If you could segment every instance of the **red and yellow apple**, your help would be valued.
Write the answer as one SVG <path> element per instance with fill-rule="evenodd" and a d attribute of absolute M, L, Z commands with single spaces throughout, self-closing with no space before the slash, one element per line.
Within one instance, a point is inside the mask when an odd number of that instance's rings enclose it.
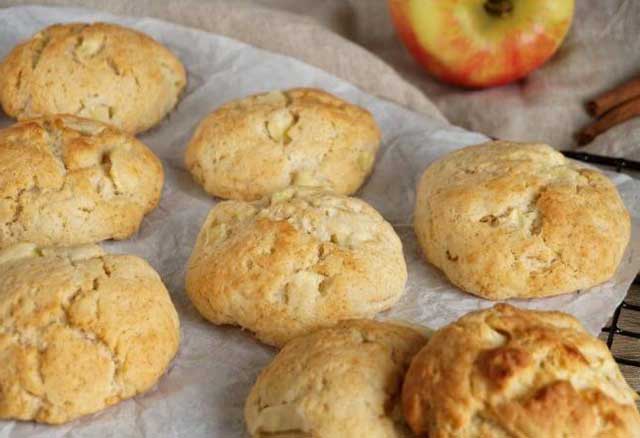
<path fill-rule="evenodd" d="M 574 8 L 574 0 L 389 0 L 390 10 L 398 34 L 414 57 L 434 76 L 445 82 L 468 87 L 477 88 L 505 84 L 523 77 L 541 65 L 553 55 L 562 42 L 571 24 Z"/>

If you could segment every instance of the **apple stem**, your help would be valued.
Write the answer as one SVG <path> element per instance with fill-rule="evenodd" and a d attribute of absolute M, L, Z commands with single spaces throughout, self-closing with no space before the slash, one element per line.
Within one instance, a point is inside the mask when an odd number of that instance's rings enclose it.
<path fill-rule="evenodd" d="M 484 4 L 484 9 L 490 14 L 498 17 L 502 17 L 509 14 L 513 9 L 513 5 L 512 0 L 487 0 Z"/>

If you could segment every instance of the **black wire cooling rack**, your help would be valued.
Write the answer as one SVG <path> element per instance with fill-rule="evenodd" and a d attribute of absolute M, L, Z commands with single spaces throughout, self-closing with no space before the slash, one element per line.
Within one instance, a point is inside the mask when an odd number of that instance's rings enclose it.
<path fill-rule="evenodd" d="M 613 315 L 612 320 L 610 325 L 603 328 L 602 331 L 608 334 L 606 342 L 609 348 L 614 354 L 614 358 L 619 364 L 640 368 L 640 360 L 631 359 L 619 356 L 617 356 L 613 350 L 613 344 L 616 336 L 620 336 L 640 340 L 640 331 L 627 330 L 619 326 L 619 323 L 622 312 L 636 312 L 637 318 L 640 318 L 640 305 L 630 303 L 625 299 L 616 309 Z M 640 277 L 636 277 L 634 284 L 640 284 Z M 640 341 L 638 343 L 638 347 L 640 350 Z"/>
<path fill-rule="evenodd" d="M 614 358 L 619 364 L 632 367 L 640 368 L 640 360 L 630 358 L 617 355 L 614 349 L 614 343 L 617 336 L 639 340 L 636 351 L 640 351 L 640 331 L 626 329 L 621 326 L 621 317 L 638 318 L 635 320 L 640 320 L 640 305 L 630 302 L 628 295 L 619 306 L 615 310 L 610 324 L 601 330 L 607 334 L 606 344 L 612 352 Z M 618 172 L 622 172 L 626 170 L 640 171 L 640 162 L 621 158 L 617 158 L 574 151 L 563 151 L 563 154 L 569 158 L 589 163 L 613 167 Z M 635 285 L 640 285 L 640 275 L 637 275 L 633 283 Z"/>

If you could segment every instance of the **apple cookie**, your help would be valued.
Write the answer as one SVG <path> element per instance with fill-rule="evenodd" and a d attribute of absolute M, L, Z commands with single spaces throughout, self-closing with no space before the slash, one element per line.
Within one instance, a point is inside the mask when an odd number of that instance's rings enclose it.
<path fill-rule="evenodd" d="M 600 171 L 577 167 L 560 153 L 545 145 L 498 141 L 470 147 L 451 153 L 431 164 L 424 173 L 418 185 L 414 221 L 415 230 L 426 259 L 444 272 L 451 281 L 462 289 L 482 297 L 498 300 L 514 297 L 526 298 L 556 295 L 591 287 L 607 280 L 615 273 L 630 237 L 630 217 L 614 185 Z"/>
<path fill-rule="evenodd" d="M 62 248 L 42 247 L 22 242 L 0 252 L 0 369 L 0 419 L 34 420 L 41 423 L 60 424 L 97 411 L 146 391 L 154 385 L 164 373 L 178 348 L 180 334 L 178 316 L 166 289 L 157 273 L 143 260 L 135 256 L 106 254 L 96 245 Z"/>
<path fill-rule="evenodd" d="M 369 112 L 321 90 L 301 88 L 260 94 L 229 102 L 212 113 L 201 122 L 186 150 L 185 163 L 194 178 L 209 194 L 227 199 L 254 200 L 292 185 L 324 186 L 340 194 L 352 194 L 359 188 L 372 170 L 381 135 L 375 121 Z"/>
<path fill-rule="evenodd" d="M 132 137 L 102 123 L 72 116 L 51 116 L 21 122 L 0 131 L 0 249 L 16 242 L 27 241 L 44 245 L 72 245 L 96 242 L 107 239 L 125 239 L 137 231 L 145 214 L 153 210 L 159 201 L 163 183 L 163 171 L 161 162 L 144 144 Z"/>
<path fill-rule="evenodd" d="M 361 200 L 310 188 L 290 188 L 256 202 L 228 201 L 217 204 L 211 211 L 201 229 L 186 271 L 186 290 L 193 304 L 204 317 L 213 323 L 238 325 L 251 331 L 264 343 L 279 346 L 297 336 L 318 328 L 332 325 L 343 319 L 370 317 L 394 304 L 403 294 L 407 273 L 400 240 L 391 226 L 371 207 Z"/>
<path fill-rule="evenodd" d="M 295 339 L 286 345 L 260 374 L 245 403 L 245 419 L 250 435 L 255 438 L 270 436 L 306 436 L 318 438 L 342 437 L 347 438 L 375 437 L 384 438 L 408 438 L 413 437 L 402 416 L 400 398 L 402 380 L 412 357 L 426 342 L 426 337 L 411 328 L 368 320 L 351 320 Z"/>
<path fill-rule="evenodd" d="M 157 124 L 175 105 L 186 83 L 186 72 L 179 60 L 166 48 L 145 34 L 118 25 L 102 23 L 87 24 L 75 23 L 49 26 L 12 50 L 0 65 L 0 103 L 7 114 L 20 120 L 61 113 L 97 120 L 117 127 L 128 133 L 142 132 Z"/>
<path fill-rule="evenodd" d="M 499 304 L 491 309 L 472 312 L 432 334 L 428 343 L 413 359 L 405 378 L 402 392 L 403 406 L 406 420 L 417 435 L 432 438 L 512 438 L 517 437 L 571 438 L 640 437 L 640 416 L 634 401 L 639 397 L 627 384 L 606 345 L 586 332 L 576 319 L 566 313 L 523 310 L 504 304 Z"/>

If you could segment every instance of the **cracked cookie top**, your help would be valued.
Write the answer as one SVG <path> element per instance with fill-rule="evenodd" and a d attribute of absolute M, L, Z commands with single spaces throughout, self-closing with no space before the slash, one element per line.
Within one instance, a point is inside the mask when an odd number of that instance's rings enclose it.
<path fill-rule="evenodd" d="M 630 218 L 615 187 L 609 179 L 596 170 L 576 167 L 560 153 L 545 145 L 498 141 L 465 148 L 447 155 L 428 166 L 418 185 L 414 221 L 415 231 L 427 260 L 442 270 L 452 282 L 464 290 L 489 299 L 504 299 L 512 297 L 539 297 L 571 292 L 596 285 L 607 280 L 615 273 L 630 237 Z"/>
<path fill-rule="evenodd" d="M 310 188 L 290 188 L 256 202 L 226 201 L 218 204 L 212 209 L 201 229 L 187 268 L 186 290 L 194 305 L 205 318 L 217 324 L 235 324 L 254 332 L 264 343 L 282 345 L 294 337 L 320 327 L 332 325 L 343 319 L 370 317 L 394 304 L 404 292 L 407 273 L 400 240 L 391 226 L 370 206 L 361 200 Z"/>
<path fill-rule="evenodd" d="M 156 383 L 177 351 L 179 340 L 179 323 L 176 311 L 158 274 L 143 260 L 135 256 L 106 254 L 96 245 L 64 248 L 49 248 L 23 242 L 0 252 L 0 379 L 0 418 L 26 420 L 57 424 L 94 412 L 145 391 Z"/>
<path fill-rule="evenodd" d="M 76 23 L 51 25 L 12 50 L 0 65 L 0 103 L 7 114 L 20 120 L 52 114 L 71 114 L 108 123 L 130 133 L 145 131 L 160 121 L 175 105 L 186 83 L 186 72 L 179 60 L 166 48 L 145 34 L 118 25 L 102 23 L 86 24 Z"/>
<path fill-rule="evenodd" d="M 124 239 L 136 232 L 145 214 L 154 209 L 159 200 L 163 182 L 163 172 L 160 160 L 143 144 L 133 137 L 101 123 L 72 116 L 52 116 L 21 122 L 0 131 L 0 248 L 16 242 L 27 241 L 45 245 L 70 245 L 90 243 L 112 238 Z"/>
<path fill-rule="evenodd" d="M 212 113 L 201 122 L 187 148 L 185 158 L 186 165 L 195 179 L 208 193 L 225 199 L 254 200 L 292 185 L 323 186 L 341 194 L 352 194 L 359 188 L 372 170 L 380 143 L 381 134 L 371 114 L 363 108 L 350 104 L 322 90 L 300 88 L 282 91 L 275 91 L 229 102 Z"/>
<path fill-rule="evenodd" d="M 245 419 L 250 435 L 255 438 L 277 436 L 329 438 L 337 437 L 354 438 L 366 437 L 385 438 L 408 438 L 412 436 L 402 417 L 400 399 L 402 380 L 412 358 L 426 343 L 426 337 L 411 328 L 368 320 L 343 321 L 333 328 L 323 329 L 295 339 L 286 345 L 260 374 L 248 397 L 245 406 Z"/>
<path fill-rule="evenodd" d="M 578 438 L 640 438 L 640 416 L 635 405 L 637 396 L 624 380 L 606 345 L 586 332 L 576 319 L 566 313 L 523 310 L 504 304 L 499 304 L 491 309 L 473 312 L 432 334 L 428 344 L 414 357 L 405 378 L 402 395 L 405 418 L 417 435 L 432 438 L 509 438 L 513 437 Z"/>

